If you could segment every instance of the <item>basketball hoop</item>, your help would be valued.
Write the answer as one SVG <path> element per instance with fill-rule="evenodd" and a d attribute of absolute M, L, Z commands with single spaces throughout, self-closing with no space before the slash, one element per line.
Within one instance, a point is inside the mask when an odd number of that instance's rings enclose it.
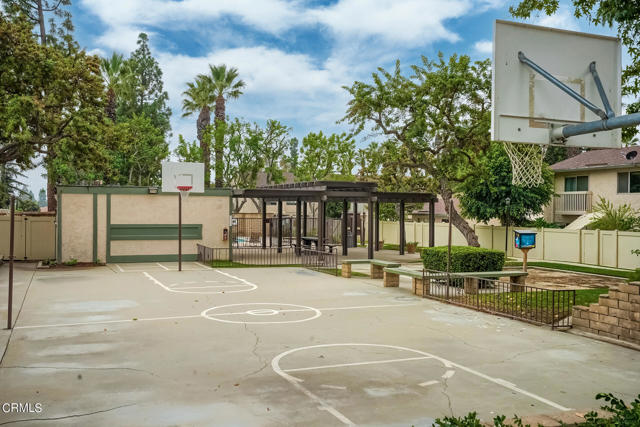
<path fill-rule="evenodd" d="M 189 193 L 192 188 L 192 186 L 185 185 L 184 185 L 177 186 L 178 191 L 179 189 L 181 199 L 184 201 L 188 198 Z"/>
<path fill-rule="evenodd" d="M 512 167 L 512 184 L 528 188 L 542 185 L 544 182 L 542 175 L 543 162 L 548 146 L 540 144 L 512 143 L 504 141 L 504 147 L 510 159 Z"/>

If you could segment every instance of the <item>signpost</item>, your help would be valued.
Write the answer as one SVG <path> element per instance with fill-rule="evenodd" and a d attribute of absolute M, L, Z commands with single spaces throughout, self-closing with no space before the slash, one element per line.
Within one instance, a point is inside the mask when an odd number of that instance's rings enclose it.
<path fill-rule="evenodd" d="M 12 195 L 10 199 L 10 231 L 9 254 L 9 271 L 8 292 L 7 329 L 12 329 L 12 308 L 13 286 L 14 253 L 15 222 L 15 196 Z"/>

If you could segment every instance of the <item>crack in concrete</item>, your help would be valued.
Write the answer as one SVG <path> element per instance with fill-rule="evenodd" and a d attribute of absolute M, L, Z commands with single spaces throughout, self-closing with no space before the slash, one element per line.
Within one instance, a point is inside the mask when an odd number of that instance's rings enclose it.
<path fill-rule="evenodd" d="M 268 366 L 268 362 L 261 357 L 257 352 L 257 348 L 260 343 L 260 339 L 258 335 L 252 330 L 248 328 L 247 324 L 245 322 L 244 326 L 245 330 L 250 333 L 255 337 L 255 342 L 251 351 L 254 356 L 262 363 L 263 363 L 262 367 L 256 370 L 242 376 L 240 379 L 244 379 L 257 374 L 263 370 Z"/>
<path fill-rule="evenodd" d="M 128 404 L 126 405 L 122 405 L 107 409 L 90 412 L 86 413 L 74 414 L 64 416 L 56 417 L 38 418 L 22 419 L 9 421 L 0 423 L 0 425 L 5 425 L 19 423 L 23 422 L 44 421 L 51 421 L 82 417 L 113 411 L 119 409 L 137 405 L 135 404 Z"/>
<path fill-rule="evenodd" d="M 445 396 L 447 398 L 449 410 L 452 417 L 454 416 L 454 414 L 452 406 L 451 399 L 448 393 L 448 378 L 444 377 L 443 378 L 443 390 L 441 391 Z"/>
<path fill-rule="evenodd" d="M 0 369 L 42 369 L 65 370 L 127 370 L 131 371 L 144 373 L 158 378 L 158 375 L 150 371 L 135 368 L 125 367 L 66 367 L 44 366 L 21 366 L 17 365 L 15 366 L 8 366 L 0 367 Z"/>

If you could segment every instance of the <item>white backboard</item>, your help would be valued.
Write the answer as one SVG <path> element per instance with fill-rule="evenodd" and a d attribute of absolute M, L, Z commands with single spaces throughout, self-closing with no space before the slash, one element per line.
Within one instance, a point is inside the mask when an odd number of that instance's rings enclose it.
<path fill-rule="evenodd" d="M 162 193 L 178 192 L 177 185 L 192 185 L 191 193 L 204 193 L 204 163 L 182 162 L 162 162 Z"/>
<path fill-rule="evenodd" d="M 604 108 L 589 68 L 590 63 L 594 61 L 608 99 L 616 116 L 621 114 L 621 52 L 620 41 L 616 38 L 497 20 L 494 29 L 492 88 L 492 139 L 520 143 L 550 144 L 550 127 L 600 120 L 598 116 L 555 86 L 517 58 L 520 50 L 532 61 L 600 108 Z M 613 148 L 622 146 L 620 129 L 572 137 L 562 145 L 601 148 Z"/>

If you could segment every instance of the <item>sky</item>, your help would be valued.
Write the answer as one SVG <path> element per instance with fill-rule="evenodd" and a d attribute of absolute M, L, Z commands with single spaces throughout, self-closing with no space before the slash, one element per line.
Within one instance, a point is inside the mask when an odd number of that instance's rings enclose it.
<path fill-rule="evenodd" d="M 195 116 L 182 118 L 181 94 L 198 73 L 206 73 L 210 64 L 226 64 L 237 69 L 247 85 L 241 98 L 227 101 L 227 115 L 262 124 L 268 119 L 276 119 L 291 128 L 291 134 L 299 139 L 310 132 L 328 133 L 349 131 L 348 125 L 337 123 L 345 114 L 348 97 L 343 87 L 352 85 L 354 81 L 371 81 L 371 74 L 379 67 L 390 69 L 398 58 L 406 71 L 411 64 L 420 64 L 422 55 L 434 59 L 440 50 L 447 56 L 454 53 L 470 55 L 473 60 L 491 58 L 493 23 L 495 19 L 514 20 L 507 9 L 518 0 L 190 0 L 176 1 L 154 0 L 74 0 L 71 8 L 77 41 L 89 52 L 105 57 L 115 51 L 127 56 L 135 49 L 138 33 L 145 32 L 149 36 L 152 53 L 159 62 L 172 111 L 170 149 L 174 150 L 180 133 L 188 140 L 196 139 Z M 585 20 L 576 20 L 565 1 L 555 16 L 536 16 L 526 22 L 559 28 L 613 35 L 612 29 L 590 26 Z M 27 172 L 29 187 L 36 196 L 46 183 L 41 167 Z M 359 146 L 368 143 L 359 139 Z"/>

